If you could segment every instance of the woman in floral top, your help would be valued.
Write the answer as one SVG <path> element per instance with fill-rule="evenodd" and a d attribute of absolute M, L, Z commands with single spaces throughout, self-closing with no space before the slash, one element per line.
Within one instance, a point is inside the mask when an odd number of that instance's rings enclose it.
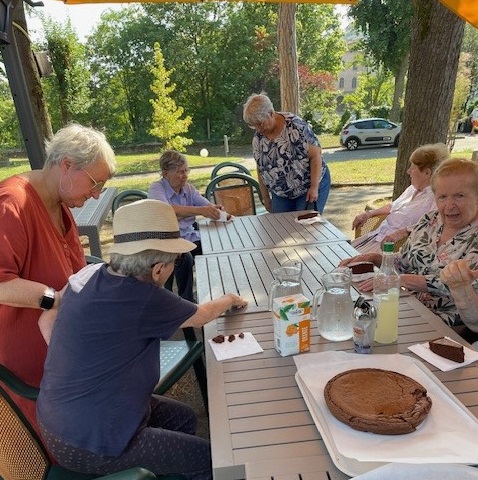
<path fill-rule="evenodd" d="M 258 166 L 258 178 L 265 207 L 270 212 L 276 213 L 281 212 L 305 210 L 308 203 L 317 204 L 318 211 L 322 214 L 330 189 L 330 174 L 327 166 L 322 158 L 321 149 L 318 139 L 306 121 L 291 113 L 275 112 L 271 100 L 264 94 L 255 94 L 250 96 L 244 106 L 243 118 L 255 132 L 253 139 L 253 154 Z"/>
<path fill-rule="evenodd" d="M 440 165 L 433 175 L 431 184 L 438 210 L 424 215 L 415 226 L 401 251 L 397 256 L 396 261 L 397 270 L 401 273 L 401 283 L 403 287 L 416 292 L 419 299 L 450 326 L 459 325 L 468 319 L 462 318 L 449 289 L 440 278 L 441 271 L 451 262 L 457 260 L 467 260 L 471 269 L 478 269 L 478 164 L 465 159 L 448 159 Z M 380 266 L 381 254 L 361 254 L 341 263 L 347 265 L 356 261 L 371 261 Z M 374 281 L 370 279 L 359 284 L 359 288 L 364 291 L 372 291 Z"/>

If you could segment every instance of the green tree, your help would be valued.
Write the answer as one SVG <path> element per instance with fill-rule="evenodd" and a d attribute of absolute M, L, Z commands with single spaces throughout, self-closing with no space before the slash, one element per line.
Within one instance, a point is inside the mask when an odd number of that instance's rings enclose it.
<path fill-rule="evenodd" d="M 412 2 L 408 0 L 362 0 L 351 7 L 350 14 L 353 18 L 356 26 L 364 35 L 362 42 L 363 48 L 372 59 L 376 67 L 381 67 L 387 71 L 391 72 L 395 79 L 395 88 L 390 119 L 398 121 L 400 117 L 400 108 L 405 86 L 405 79 L 408 66 L 408 60 L 410 48 L 410 28 L 412 16 Z"/>
<path fill-rule="evenodd" d="M 415 148 L 426 143 L 446 142 L 460 53 L 464 30 L 464 21 L 449 10 L 438 1 L 422 0 L 413 0 L 414 11 L 412 25 L 412 36 L 408 77 L 405 98 L 405 108 L 395 173 L 394 198 L 398 197 L 409 184 L 409 178 L 406 172 L 410 155 Z"/>
<path fill-rule="evenodd" d="M 15 108 L 8 83 L 4 73 L 0 68 L 0 156 L 3 149 L 8 148 L 19 147 L 21 144 L 19 126 Z"/>
<path fill-rule="evenodd" d="M 91 102 L 89 86 L 90 76 L 86 61 L 85 48 L 81 43 L 69 20 L 64 24 L 56 21 L 50 17 L 44 16 L 42 20 L 45 36 L 44 48 L 48 51 L 55 75 L 44 79 L 45 89 L 49 103 L 52 122 L 55 130 L 73 120 L 81 121 L 85 119 L 85 115 Z"/>
<path fill-rule="evenodd" d="M 113 143 L 120 144 L 147 142 L 153 139 L 149 132 L 152 119 L 152 107 L 150 101 L 153 96 L 150 87 L 153 79 L 151 69 L 154 59 L 154 42 L 158 37 L 158 32 L 139 6 L 129 6 L 119 11 L 108 11 L 102 14 L 101 20 L 93 34 L 88 39 L 88 53 L 92 82 L 91 86 L 93 103 L 90 109 L 90 115 L 98 127 L 102 126 Z"/>
<path fill-rule="evenodd" d="M 193 140 L 179 135 L 187 132 L 192 120 L 190 116 L 182 117 L 184 112 L 183 108 L 177 105 L 170 95 L 176 88 L 175 84 L 171 84 L 169 77 L 170 73 L 164 68 L 164 58 L 159 43 L 155 43 L 154 48 L 154 54 L 155 64 L 151 69 L 154 79 L 151 89 L 156 96 L 151 102 L 153 106 L 153 118 L 151 134 L 161 139 L 165 150 L 170 149 L 181 151 L 185 151 L 185 147 L 193 143 Z"/>

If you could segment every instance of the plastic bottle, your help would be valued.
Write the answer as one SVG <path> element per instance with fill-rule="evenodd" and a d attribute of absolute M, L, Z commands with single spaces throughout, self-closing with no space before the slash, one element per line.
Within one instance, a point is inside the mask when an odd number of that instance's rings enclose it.
<path fill-rule="evenodd" d="M 385 344 L 394 343 L 398 337 L 398 323 L 399 305 L 400 283 L 400 275 L 395 271 L 394 262 L 393 243 L 388 242 L 383 244 L 383 257 L 380 269 L 374 276 L 374 285 L 373 289 L 374 305 L 377 310 L 377 325 L 374 338 L 376 342 Z"/>

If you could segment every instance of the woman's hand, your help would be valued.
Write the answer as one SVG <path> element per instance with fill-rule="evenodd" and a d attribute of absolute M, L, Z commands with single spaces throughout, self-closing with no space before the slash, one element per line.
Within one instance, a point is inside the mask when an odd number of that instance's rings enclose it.
<path fill-rule="evenodd" d="M 344 267 L 348 266 L 353 263 L 366 262 L 371 262 L 375 265 L 379 267 L 381 263 L 382 258 L 381 254 L 371 253 L 365 253 L 343 260 L 339 263 L 339 267 Z"/>
<path fill-rule="evenodd" d="M 397 230 L 394 232 L 384 237 L 383 242 L 382 240 L 381 244 L 383 247 L 383 243 L 390 242 L 391 242 L 395 243 L 404 238 L 408 237 L 409 233 L 407 229 L 403 228 L 404 229 Z"/>
<path fill-rule="evenodd" d="M 201 207 L 201 213 L 204 217 L 209 218 L 214 220 L 218 220 L 220 217 L 221 213 L 221 209 L 216 206 L 217 205 L 211 204 Z"/>
<path fill-rule="evenodd" d="M 478 278 L 478 270 L 471 270 L 467 260 L 457 260 L 449 263 L 440 273 L 440 280 L 451 289 L 454 289 L 471 285 L 474 280 Z"/>
<path fill-rule="evenodd" d="M 318 188 L 316 187 L 314 187 L 310 186 L 307 192 L 306 198 L 306 202 L 313 203 L 317 201 L 318 199 Z"/>
<path fill-rule="evenodd" d="M 356 216 L 354 220 L 353 219 L 352 228 L 353 230 L 357 228 L 362 226 L 372 215 L 367 211 L 368 212 L 364 212 Z"/>

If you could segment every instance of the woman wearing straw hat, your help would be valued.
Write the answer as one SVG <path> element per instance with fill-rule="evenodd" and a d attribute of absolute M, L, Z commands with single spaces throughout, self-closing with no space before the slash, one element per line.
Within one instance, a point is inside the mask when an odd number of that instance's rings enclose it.
<path fill-rule="evenodd" d="M 113 221 L 114 243 L 110 250 L 110 264 L 90 265 L 71 277 L 62 298 L 50 340 L 44 375 L 37 404 L 37 413 L 42 434 L 48 449 L 61 465 L 79 472 L 102 475 L 140 465 L 158 474 L 184 474 L 189 480 L 212 479 L 209 442 L 195 436 L 196 418 L 191 408 L 170 398 L 151 394 L 159 377 L 158 353 L 160 340 L 170 338 L 179 327 L 200 327 L 219 316 L 230 307 L 243 307 L 247 304 L 240 296 L 228 294 L 216 300 L 197 305 L 185 300 L 162 287 L 173 271 L 175 259 L 181 254 L 193 250 L 195 244 L 180 237 L 178 222 L 173 207 L 156 200 L 143 200 L 118 208 Z M 49 336 L 43 320 L 40 325 L 48 342 Z"/>

